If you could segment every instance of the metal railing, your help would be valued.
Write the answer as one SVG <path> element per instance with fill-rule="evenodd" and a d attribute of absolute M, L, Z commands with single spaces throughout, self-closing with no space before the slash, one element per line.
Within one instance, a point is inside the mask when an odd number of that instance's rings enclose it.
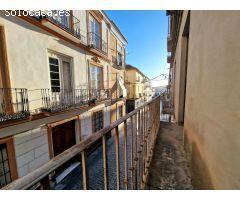
<path fill-rule="evenodd" d="M 107 54 L 107 44 L 100 36 L 93 32 L 89 32 L 88 34 L 89 42 L 89 46 L 92 48 L 94 48 L 100 51 L 105 54 Z"/>
<path fill-rule="evenodd" d="M 112 55 L 112 59 L 113 67 L 114 67 L 118 69 L 123 69 L 122 66 L 122 61 L 117 59 L 117 57 L 113 56 Z"/>
<path fill-rule="evenodd" d="M 81 160 L 82 175 L 83 189 L 89 189 L 89 181 L 87 160 L 88 160 L 87 150 L 97 143 L 97 141 L 101 141 L 103 166 L 103 171 L 96 171 L 97 174 L 92 174 L 92 176 L 100 176 L 104 179 L 103 184 L 104 189 L 109 189 L 108 170 L 108 155 L 107 142 L 108 144 L 107 136 L 111 133 L 114 138 L 115 152 L 115 165 L 116 189 L 121 189 L 119 186 L 123 184 L 123 189 L 144 189 L 145 184 L 148 176 L 148 173 L 156 139 L 160 124 L 160 97 L 158 96 L 152 100 L 116 121 L 110 125 L 97 132 L 85 140 L 84 140 L 68 149 L 37 169 L 31 172 L 25 176 L 14 181 L 1 189 L 28 189 L 37 184 L 40 183 L 42 189 L 51 189 L 49 182 L 50 177 L 49 175 L 74 157 L 79 156 L 79 160 Z M 123 148 L 120 148 L 119 135 L 119 127 L 122 122 L 124 126 L 123 131 Z M 124 162 L 123 167 L 120 166 L 120 158 Z M 120 174 L 124 174 L 124 180 L 121 181 Z M 129 122 L 130 129 L 126 126 Z"/>
<path fill-rule="evenodd" d="M 22 119 L 28 117 L 30 113 L 29 114 L 29 109 L 28 96 L 27 89 L 21 88 L 0 88 L 0 123 L 3 122 L 10 121 L 8 120 Z"/>
<path fill-rule="evenodd" d="M 52 15 L 48 15 L 42 16 L 43 20 L 45 18 L 64 29 L 66 31 L 73 35 L 81 40 L 81 42 L 85 44 L 86 46 L 86 38 L 85 36 L 81 34 L 80 25 L 80 20 L 74 16 L 70 11 L 68 15 L 69 16 L 60 16 L 59 10 L 52 10 Z"/>
<path fill-rule="evenodd" d="M 110 98 L 109 90 L 107 89 L 73 89 L 69 90 L 65 89 L 41 89 L 42 102 L 42 106 L 41 110 L 44 111 L 51 112 L 55 112 L 70 108 L 78 107 L 79 106 L 89 104 L 93 104 L 97 101 L 98 101 L 104 100 Z"/>

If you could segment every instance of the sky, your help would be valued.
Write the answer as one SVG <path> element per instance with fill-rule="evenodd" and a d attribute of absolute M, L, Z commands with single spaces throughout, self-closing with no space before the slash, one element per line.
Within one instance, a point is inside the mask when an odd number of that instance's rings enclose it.
<path fill-rule="evenodd" d="M 167 45 L 168 23 L 168 19 L 165 11 L 156 11 L 152 10 L 148 11 L 124 10 L 109 10 L 104 12 L 106 12 L 110 19 L 114 21 L 128 41 L 127 50 L 126 49 L 127 54 L 126 63 L 135 66 L 151 79 L 161 74 L 168 74 L 169 65 L 167 63 Z M 162 80 L 164 78 L 160 77 L 154 80 L 160 80 L 162 81 L 152 81 L 153 86 L 163 85 L 167 85 L 167 80 Z"/>

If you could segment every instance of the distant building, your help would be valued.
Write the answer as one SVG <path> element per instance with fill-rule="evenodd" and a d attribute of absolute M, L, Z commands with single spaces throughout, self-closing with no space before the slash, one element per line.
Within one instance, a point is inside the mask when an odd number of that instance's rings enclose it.
<path fill-rule="evenodd" d="M 140 106 L 145 102 L 152 98 L 153 93 L 152 92 L 152 88 L 150 79 L 143 74 L 139 69 L 133 66 L 128 64 L 127 66 L 126 64 L 126 70 L 125 83 L 127 90 L 127 102 L 126 106 L 127 112 L 129 112 L 135 109 Z"/>

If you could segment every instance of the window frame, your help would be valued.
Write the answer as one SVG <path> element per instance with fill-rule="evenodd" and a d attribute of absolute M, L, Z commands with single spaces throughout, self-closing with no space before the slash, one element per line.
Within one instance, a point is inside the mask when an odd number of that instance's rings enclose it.
<path fill-rule="evenodd" d="M 92 89 L 92 86 L 91 81 L 92 83 L 91 74 L 91 66 L 97 67 L 100 68 L 100 88 L 97 88 L 101 90 L 104 88 L 104 77 L 103 66 L 97 63 L 93 62 L 89 60 L 88 63 L 88 80 L 89 90 L 94 89 L 93 87 Z"/>
<path fill-rule="evenodd" d="M 118 118 L 119 120 L 122 116 L 123 118 L 123 105 L 119 105 L 118 108 Z M 120 108 L 121 108 L 121 109 L 120 110 Z"/>
<path fill-rule="evenodd" d="M 103 109 L 97 109 L 99 110 L 94 110 L 92 113 L 92 134 L 95 133 L 103 128 L 104 128 L 104 113 Z M 102 128 L 101 128 L 97 130 L 94 126 L 94 115 L 98 113 L 102 112 L 100 113 L 102 113 Z"/>
<path fill-rule="evenodd" d="M 64 87 L 63 66 L 63 62 L 68 62 L 70 65 L 70 78 L 69 76 L 70 85 L 71 89 L 74 89 L 74 79 L 73 70 L 74 72 L 73 66 L 73 62 L 72 57 L 67 56 L 57 53 L 50 51 L 48 53 L 48 61 L 49 77 L 50 87 L 52 92 L 56 92 L 59 90 L 53 91 L 55 90 L 52 90 L 51 76 L 50 63 L 50 58 L 58 60 L 59 74 L 59 83 L 60 81 L 59 91 L 62 91 L 60 90 L 65 89 Z"/>
<path fill-rule="evenodd" d="M 13 138 L 11 137 L 7 137 L 9 138 L 0 139 L 0 144 L 6 144 L 7 154 L 8 158 L 9 168 L 10 173 L 11 181 L 10 183 L 17 179 L 18 177 L 16 161 L 14 145 Z"/>

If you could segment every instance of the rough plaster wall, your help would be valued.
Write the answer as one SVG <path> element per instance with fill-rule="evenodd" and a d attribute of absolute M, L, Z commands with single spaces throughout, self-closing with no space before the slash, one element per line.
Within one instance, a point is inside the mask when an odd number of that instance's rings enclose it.
<path fill-rule="evenodd" d="M 174 62 L 176 65 L 174 63 L 175 70 L 174 85 L 175 83 L 174 92 L 174 107 L 175 117 L 176 121 L 179 121 L 179 111 L 180 107 L 179 102 L 180 104 L 179 99 L 180 85 L 180 81 L 184 81 L 180 78 L 181 55 L 182 43 L 181 38 L 182 40 L 182 35 L 184 27 L 187 17 L 188 12 L 186 11 L 184 12 L 183 12 L 181 24 L 179 33 L 178 37 L 178 41 L 175 55 Z"/>
<path fill-rule="evenodd" d="M 14 144 L 16 157 L 18 176 L 21 177 L 36 169 L 40 166 L 46 163 L 49 159 L 48 143 L 47 134 L 47 129 L 37 128 L 36 129 L 30 130 L 26 132 L 14 136 Z"/>
<path fill-rule="evenodd" d="M 240 44 L 239 40 L 240 18 L 240 12 L 236 11 L 191 11 L 190 27 L 189 54 L 188 65 L 186 103 L 186 111 L 184 129 L 189 138 L 192 151 L 192 156 L 199 160 L 202 160 L 210 175 L 213 187 L 217 189 L 240 189 L 240 175 L 239 171 L 240 163 L 239 157 L 240 145 L 240 136 L 239 132 L 240 128 L 240 91 L 240 69 L 239 65 L 240 61 Z M 194 148 L 197 153 L 195 155 Z"/>

